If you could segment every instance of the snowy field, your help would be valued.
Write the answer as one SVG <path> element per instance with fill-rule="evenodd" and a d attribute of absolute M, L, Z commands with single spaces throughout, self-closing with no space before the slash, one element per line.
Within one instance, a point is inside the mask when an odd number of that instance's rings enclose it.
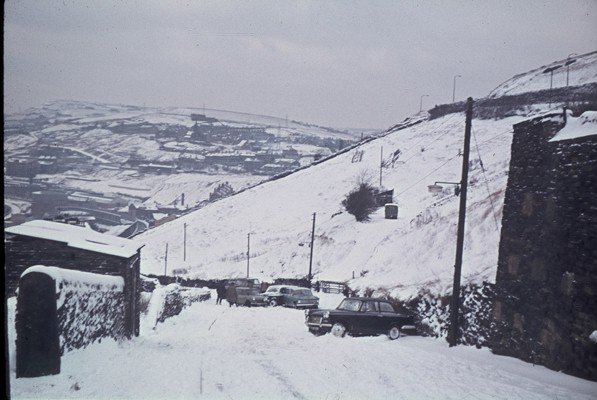
<path fill-rule="evenodd" d="M 385 337 L 337 338 L 331 336 L 315 337 L 306 331 L 303 311 L 281 308 L 230 308 L 226 305 L 217 306 L 213 299 L 206 303 L 197 303 L 164 323 L 132 340 L 119 343 L 108 341 L 68 353 L 62 359 L 62 373 L 54 376 L 15 379 L 14 363 L 11 367 L 11 387 L 13 399 L 62 399 L 70 398 L 93 399 L 421 399 L 594 399 L 597 395 L 597 383 L 580 379 L 510 358 L 493 355 L 489 350 L 461 346 L 450 349 L 444 340 L 410 336 L 391 341 Z M 342 298 L 337 295 L 322 295 L 322 307 L 335 307 Z M 14 311 L 14 301 L 9 301 L 10 310 Z M 15 335 L 13 330 L 9 335 L 12 343 Z"/>

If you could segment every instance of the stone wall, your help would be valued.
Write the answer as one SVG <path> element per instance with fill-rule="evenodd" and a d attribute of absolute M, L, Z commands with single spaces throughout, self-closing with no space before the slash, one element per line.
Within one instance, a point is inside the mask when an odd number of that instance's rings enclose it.
<path fill-rule="evenodd" d="M 509 177 L 505 198 L 493 314 L 495 329 L 490 341 L 493 353 L 511 356 L 597 381 L 597 345 L 588 338 L 597 328 L 597 135 L 553 142 L 548 141 L 565 125 L 562 112 L 522 122 L 514 126 L 514 130 Z"/>
<path fill-rule="evenodd" d="M 113 275 L 122 276 L 125 281 L 124 295 L 125 299 L 125 311 L 126 315 L 125 324 L 128 336 L 139 336 L 139 312 L 138 307 L 140 294 L 138 289 L 140 269 L 140 257 L 139 253 L 129 259 L 106 254 L 70 247 L 65 243 L 56 241 L 30 237 L 21 235 L 7 234 L 5 240 L 5 297 L 14 296 L 21 274 L 30 266 L 39 264 L 44 265 L 58 266 L 62 268 L 82 271 L 105 275 Z"/>

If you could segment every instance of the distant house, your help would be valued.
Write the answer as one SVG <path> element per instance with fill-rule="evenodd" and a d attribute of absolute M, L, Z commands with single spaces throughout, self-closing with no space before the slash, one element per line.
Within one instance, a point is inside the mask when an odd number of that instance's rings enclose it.
<path fill-rule="evenodd" d="M 299 152 L 295 149 L 291 147 L 288 149 L 284 149 L 282 153 L 283 157 L 289 159 L 294 159 L 296 160 L 300 158 L 300 156 Z"/>
<path fill-rule="evenodd" d="M 163 163 L 158 163 L 155 162 L 147 164 L 139 164 L 139 171 L 145 173 L 166 174 L 170 174 L 174 173 L 176 169 L 176 165 Z"/>
<path fill-rule="evenodd" d="M 51 221 L 35 220 L 5 229 L 5 266 L 6 292 L 8 296 L 14 295 L 21 275 L 28 267 L 35 265 L 44 265 L 99 274 L 119 276 L 124 278 L 125 312 L 126 330 L 128 335 L 139 335 L 139 292 L 138 288 L 140 276 L 140 247 L 130 240 L 97 232 L 88 228 Z"/>
<path fill-rule="evenodd" d="M 54 215 L 59 212 L 59 207 L 68 203 L 68 196 L 66 193 L 58 191 L 45 190 L 43 191 L 36 191 L 32 193 L 32 199 L 31 212 L 34 217 L 41 217 L 45 214 Z"/>
<path fill-rule="evenodd" d="M 36 162 L 32 160 L 20 159 L 9 159 L 6 163 L 6 175 L 10 176 L 21 177 L 28 177 L 26 178 L 34 177 L 38 172 L 38 166 Z"/>

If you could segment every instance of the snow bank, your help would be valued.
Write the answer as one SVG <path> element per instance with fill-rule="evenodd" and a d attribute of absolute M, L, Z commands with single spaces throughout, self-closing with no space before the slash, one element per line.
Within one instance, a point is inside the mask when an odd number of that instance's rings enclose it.
<path fill-rule="evenodd" d="M 140 326 L 141 324 L 141 334 L 145 334 L 156 328 L 157 322 L 163 322 L 168 318 L 178 315 L 185 308 L 196 302 L 208 300 L 211 296 L 211 291 L 206 288 L 196 288 L 182 287 L 177 283 L 173 283 L 168 285 L 156 287 L 151 294 L 147 310 L 141 317 Z"/>

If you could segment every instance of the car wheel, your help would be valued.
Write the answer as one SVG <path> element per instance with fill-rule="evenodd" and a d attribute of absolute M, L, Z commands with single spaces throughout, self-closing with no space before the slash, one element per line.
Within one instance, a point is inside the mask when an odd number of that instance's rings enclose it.
<path fill-rule="evenodd" d="M 333 335 L 337 337 L 344 337 L 347 332 L 346 326 L 344 324 L 340 323 L 334 323 L 331 329 L 332 336 Z"/>
<path fill-rule="evenodd" d="M 401 335 L 400 327 L 395 325 L 389 328 L 387 335 L 390 340 L 394 340 L 399 338 Z"/>
<path fill-rule="evenodd" d="M 250 301 L 247 300 L 244 305 L 247 307 L 251 307 L 251 305 Z"/>
<path fill-rule="evenodd" d="M 278 306 L 278 301 L 275 299 L 270 299 L 269 301 L 269 305 L 273 307 L 274 307 Z"/>

